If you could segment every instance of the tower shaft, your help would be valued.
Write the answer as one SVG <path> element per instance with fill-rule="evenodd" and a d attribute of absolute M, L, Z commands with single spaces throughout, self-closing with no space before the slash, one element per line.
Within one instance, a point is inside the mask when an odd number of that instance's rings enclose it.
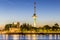
<path fill-rule="evenodd" d="M 34 27 L 36 27 L 36 18 L 34 18 Z"/>

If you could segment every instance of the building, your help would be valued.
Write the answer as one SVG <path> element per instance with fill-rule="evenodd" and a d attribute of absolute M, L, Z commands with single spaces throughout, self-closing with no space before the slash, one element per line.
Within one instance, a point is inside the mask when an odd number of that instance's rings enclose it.
<path fill-rule="evenodd" d="M 36 0 L 34 0 L 34 13 L 32 17 L 33 17 L 34 21 L 34 27 L 36 27 L 36 17 L 37 19 L 36 12 Z"/>

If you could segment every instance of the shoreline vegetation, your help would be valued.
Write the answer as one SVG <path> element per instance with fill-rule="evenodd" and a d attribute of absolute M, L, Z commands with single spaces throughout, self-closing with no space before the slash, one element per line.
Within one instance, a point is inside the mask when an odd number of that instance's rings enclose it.
<path fill-rule="evenodd" d="M 6 24 L 4 29 L 2 30 L 0 30 L 0 34 L 7 33 L 60 33 L 60 28 L 58 23 L 55 23 L 52 27 L 48 25 L 43 25 L 45 26 L 41 27 L 36 28 L 38 27 L 33 27 L 32 25 L 24 23 L 25 24 L 20 25 L 19 21 L 17 24 L 12 23 L 14 24 Z"/>

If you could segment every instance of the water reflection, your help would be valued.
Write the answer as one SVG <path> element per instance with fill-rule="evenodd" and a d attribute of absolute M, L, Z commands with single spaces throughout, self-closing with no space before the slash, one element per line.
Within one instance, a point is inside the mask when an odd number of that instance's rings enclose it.
<path fill-rule="evenodd" d="M 20 35 L 22 34 L 18 35 L 20 34 L 16 34 L 12 35 L 0 35 L 0 40 L 60 40 L 60 35 L 56 34 L 58 35 L 43 35 L 39 34 L 41 35 L 35 34 L 25 34 L 27 35 L 24 34 Z"/>
<path fill-rule="evenodd" d="M 26 36 L 24 35 L 19 35 L 19 40 L 25 40 Z"/>
<path fill-rule="evenodd" d="M 13 40 L 13 35 L 8 35 L 8 40 Z"/>
<path fill-rule="evenodd" d="M 3 40 L 3 36 L 1 34 L 0 36 L 0 40 Z"/>

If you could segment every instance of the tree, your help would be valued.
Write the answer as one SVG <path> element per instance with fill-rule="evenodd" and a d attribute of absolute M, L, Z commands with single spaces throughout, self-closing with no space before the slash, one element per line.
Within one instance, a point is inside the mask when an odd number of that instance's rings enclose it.
<path fill-rule="evenodd" d="M 59 26 L 57 22 L 55 25 L 55 27 L 57 27 L 58 29 Z"/>
<path fill-rule="evenodd" d="M 48 25 L 45 25 L 43 28 L 48 31 L 49 30 L 52 28 Z"/>
<path fill-rule="evenodd" d="M 13 25 L 11 24 L 6 24 L 5 26 L 5 30 L 9 30 L 9 28 Z"/>
<path fill-rule="evenodd" d="M 59 27 L 58 23 L 55 23 L 53 27 L 52 25 L 52 30 L 55 31 L 58 29 L 59 29 Z"/>
<path fill-rule="evenodd" d="M 23 31 L 30 31 L 32 28 L 32 26 L 28 24 L 24 23 L 25 24 L 22 24 L 20 28 L 22 32 Z"/>
<path fill-rule="evenodd" d="M 44 29 L 47 29 L 45 30 L 52 28 L 48 25 L 46 25 L 45 24 Z"/>

